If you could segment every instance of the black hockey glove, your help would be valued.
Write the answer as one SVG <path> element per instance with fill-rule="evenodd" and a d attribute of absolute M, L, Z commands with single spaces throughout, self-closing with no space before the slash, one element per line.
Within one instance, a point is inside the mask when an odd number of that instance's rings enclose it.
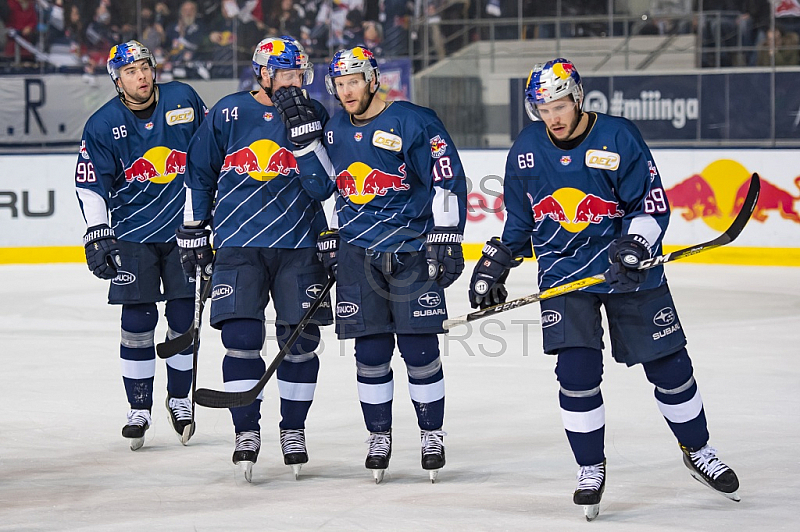
<path fill-rule="evenodd" d="M 338 261 L 339 237 L 338 230 L 332 229 L 321 232 L 317 241 L 317 247 L 318 251 L 317 255 L 327 272 L 335 278 L 337 274 Z"/>
<path fill-rule="evenodd" d="M 462 247 L 463 234 L 457 228 L 447 227 L 435 227 L 426 237 L 426 255 L 428 266 L 428 272 L 430 280 L 436 280 L 438 284 L 444 288 L 449 287 L 462 274 L 464 267 L 464 261 Z"/>
<path fill-rule="evenodd" d="M 615 291 L 625 292 L 634 290 L 647 279 L 648 270 L 637 270 L 641 261 L 650 257 L 649 243 L 642 236 L 634 234 L 629 234 L 621 237 L 612 242 L 609 247 L 608 254 L 611 265 L 605 275 L 606 281 Z"/>
<path fill-rule="evenodd" d="M 197 266 L 201 267 L 203 278 L 211 278 L 212 272 L 213 253 L 210 242 L 211 231 L 203 227 L 188 227 L 181 225 L 176 231 L 177 242 L 180 253 L 180 258 L 183 269 L 187 276 L 192 277 L 196 276 L 196 270 Z"/>
<path fill-rule="evenodd" d="M 86 233 L 83 239 L 85 250 L 86 259 L 88 267 L 97 278 L 110 280 L 115 278 L 117 274 L 117 270 L 121 265 L 120 252 L 114 232 L 108 225 L 102 224 L 88 228 Z"/>
<path fill-rule="evenodd" d="M 469 291 L 469 298 L 472 308 L 486 308 L 506 301 L 507 291 L 504 285 L 510 269 L 522 263 L 522 257 L 513 258 L 510 249 L 502 243 L 499 237 L 494 237 L 484 245 L 482 256 L 473 271 Z"/>
<path fill-rule="evenodd" d="M 299 148 L 305 147 L 323 136 L 323 127 L 311 101 L 303 90 L 296 87 L 290 86 L 278 90 L 272 95 L 272 100 L 286 128 L 289 140 Z"/>

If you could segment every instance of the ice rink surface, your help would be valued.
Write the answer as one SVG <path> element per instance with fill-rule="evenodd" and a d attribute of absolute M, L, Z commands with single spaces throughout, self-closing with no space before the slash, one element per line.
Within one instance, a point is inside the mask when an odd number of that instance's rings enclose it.
<path fill-rule="evenodd" d="M 319 383 L 306 428 L 310 459 L 297 482 L 283 463 L 278 442 L 278 397 L 274 380 L 268 384 L 262 409 L 262 448 L 251 485 L 234 475 L 232 424 L 227 410 L 198 409 L 196 436 L 183 448 L 166 420 L 164 361 L 157 364 L 153 419 L 144 448 L 134 453 L 120 434 L 127 410 L 118 357 L 119 308 L 105 304 L 106 283 L 95 279 L 83 264 L 0 266 L 2 305 L 0 312 L 0 530 L 458 530 L 605 530 L 624 531 L 795 530 L 800 484 L 800 268 L 714 266 L 675 263 L 666 267 L 708 418 L 712 444 L 739 476 L 741 503 L 734 503 L 694 481 L 681 461 L 681 453 L 657 407 L 641 367 L 627 368 L 605 356 L 607 486 L 597 521 L 587 523 L 571 499 L 577 471 L 561 425 L 553 358 L 542 354 L 537 304 L 441 337 L 447 391 L 445 420 L 447 464 L 434 485 L 420 466 L 419 437 L 402 360 L 396 353 L 393 457 L 384 482 L 377 486 L 364 466 L 366 434 L 358 402 L 351 342 L 340 344 L 329 327 L 324 330 Z M 220 389 L 222 348 L 219 333 L 204 324 L 198 375 L 199 386 Z M 535 292 L 535 263 L 526 263 L 509 276 L 510 298 Z M 464 276 L 447 292 L 450 315 L 456 316 L 469 311 L 466 292 L 472 264 L 468 263 Z M 265 356 L 269 362 L 277 351 L 274 338 L 268 338 Z M 162 340 L 165 330 L 163 316 L 155 337 Z"/>

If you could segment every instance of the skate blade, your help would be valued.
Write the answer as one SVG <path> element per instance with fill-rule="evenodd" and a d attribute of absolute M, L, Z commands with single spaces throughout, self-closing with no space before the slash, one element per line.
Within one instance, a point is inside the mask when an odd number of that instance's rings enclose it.
<path fill-rule="evenodd" d="M 437 470 L 429 470 L 429 474 L 431 482 L 431 483 L 435 483 L 438 478 L 439 469 L 435 469 Z"/>
<path fill-rule="evenodd" d="M 237 473 L 243 476 L 248 483 L 252 483 L 252 474 L 253 462 L 249 461 L 241 461 L 236 464 Z"/>
<path fill-rule="evenodd" d="M 709 484 L 698 474 L 694 470 L 690 470 L 690 473 L 693 478 L 713 491 L 735 502 L 740 502 L 741 500 L 736 491 L 731 493 L 726 493 L 716 489 Z"/>
<path fill-rule="evenodd" d="M 584 511 L 586 520 L 590 522 L 596 518 L 599 514 L 599 504 L 592 505 L 584 505 Z"/>
<path fill-rule="evenodd" d="M 377 484 L 381 483 L 384 478 L 384 475 L 386 470 L 384 469 L 374 469 L 372 471 L 375 482 Z"/>
<path fill-rule="evenodd" d="M 302 464 L 292 464 L 290 466 L 293 472 L 296 481 L 299 479 L 299 475 L 302 467 Z"/>
<path fill-rule="evenodd" d="M 181 443 L 185 446 L 193 435 L 195 431 L 195 423 L 193 422 L 190 424 L 185 426 L 181 435 L 180 434 L 180 439 Z"/>
<path fill-rule="evenodd" d="M 143 437 L 137 438 L 129 438 L 130 442 L 130 448 L 132 451 L 136 451 L 143 447 L 145 440 L 144 435 Z"/>

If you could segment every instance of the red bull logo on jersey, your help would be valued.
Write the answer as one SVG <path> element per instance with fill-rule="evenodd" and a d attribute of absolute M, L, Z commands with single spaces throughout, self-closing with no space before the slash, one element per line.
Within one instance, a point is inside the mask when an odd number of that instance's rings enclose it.
<path fill-rule="evenodd" d="M 239 175 L 247 175 L 252 178 L 261 181 L 268 181 L 278 176 L 287 176 L 292 172 L 298 172 L 299 170 L 296 159 L 291 151 L 268 139 L 261 139 L 247 146 L 226 155 L 219 173 L 233 172 Z"/>
<path fill-rule="evenodd" d="M 124 171 L 126 182 L 136 181 L 141 182 L 148 182 L 159 184 L 166 184 L 172 181 L 176 176 L 184 174 L 186 170 L 186 152 L 175 150 L 163 146 L 159 146 L 150 149 L 131 163 Z"/>
<path fill-rule="evenodd" d="M 431 152 L 432 158 L 436 159 L 440 158 L 445 152 L 447 148 L 448 144 L 442 139 L 440 135 L 436 135 L 436 136 L 430 139 Z"/>
<path fill-rule="evenodd" d="M 405 191 L 410 189 L 410 185 L 404 182 L 406 178 L 405 163 L 401 164 L 397 170 L 397 174 L 371 168 L 360 162 L 355 162 L 336 176 L 336 184 L 341 195 L 353 203 L 366 204 L 377 196 L 384 196 L 391 191 Z"/>
<path fill-rule="evenodd" d="M 680 212 L 683 219 L 687 221 L 701 220 L 715 231 L 724 231 L 730 224 L 741 209 L 752 172 L 737 161 L 728 159 L 720 159 L 710 164 L 700 172 L 681 181 L 666 190 L 667 197 L 672 208 Z M 800 176 L 793 179 L 795 191 L 785 189 L 761 175 L 761 191 L 752 216 L 753 220 L 764 223 L 775 215 L 781 219 L 788 220 L 795 223 L 800 223 Z"/>
<path fill-rule="evenodd" d="M 533 197 L 529 194 L 527 195 L 532 209 L 534 221 L 538 223 L 547 219 L 561 224 L 563 228 L 571 232 L 576 233 L 581 231 L 591 224 L 601 224 L 605 219 L 618 218 L 624 216 L 624 211 L 620 209 L 617 202 L 604 199 L 594 194 L 587 194 L 577 189 L 571 188 L 561 188 L 535 202 Z"/>

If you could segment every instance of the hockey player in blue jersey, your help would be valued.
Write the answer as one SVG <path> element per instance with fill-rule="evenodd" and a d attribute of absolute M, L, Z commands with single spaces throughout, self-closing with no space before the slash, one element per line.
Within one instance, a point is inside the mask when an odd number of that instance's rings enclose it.
<path fill-rule="evenodd" d="M 580 468 L 574 502 L 585 507 L 587 520 L 596 517 L 605 486 L 604 407 L 600 388 L 603 368 L 600 305 L 606 307 L 613 359 L 629 366 L 641 364 L 648 380 L 655 386 L 656 403 L 680 445 L 684 462 L 694 478 L 737 502 L 738 479 L 733 471 L 716 457 L 716 450 L 710 446 L 704 409 L 686 346 L 686 341 L 662 267 L 638 271 L 638 262 L 661 253 L 661 241 L 669 221 L 670 209 L 653 157 L 635 125 L 626 119 L 582 110 L 583 92 L 580 77 L 573 63 L 560 58 L 535 66 L 527 81 L 525 107 L 534 122 L 522 131 L 509 151 L 505 171 L 504 194 L 507 215 L 502 237 L 489 240 L 471 278 L 469 297 L 473 307 L 485 307 L 506 301 L 504 284 L 511 268 L 523 257 L 536 256 L 541 290 L 607 271 L 605 283 L 540 302 L 544 352 L 557 355 L 556 374 L 560 384 L 559 401 L 567 438 Z"/>
<path fill-rule="evenodd" d="M 201 99 L 190 86 L 177 82 L 156 85 L 156 60 L 150 51 L 136 40 L 113 46 L 106 67 L 119 94 L 90 117 L 85 126 L 75 172 L 77 195 L 88 228 L 84 238 L 87 264 L 97 277 L 110 280 L 109 303 L 122 305 L 120 352 L 123 378 L 130 408 L 122 435 L 130 440 L 131 450 L 138 450 L 144 443 L 145 431 L 150 427 L 155 363 L 154 334 L 158 319 L 157 302 L 165 300 L 169 337 L 174 337 L 189 329 L 193 314 L 193 279 L 183 274 L 174 233 L 180 223 L 185 199 L 183 178 L 189 141 L 204 118 L 205 108 Z M 195 429 L 188 395 L 192 378 L 192 357 L 190 349 L 167 360 L 167 406 L 170 422 L 185 445 Z"/>
<path fill-rule="evenodd" d="M 186 181 L 188 189 L 184 223 L 177 233 L 185 265 L 190 272 L 199 264 L 205 268 L 211 264 L 210 234 L 213 230 L 214 260 L 212 282 L 211 325 L 220 330 L 226 352 L 221 366 L 226 391 L 248 391 L 267 369 L 260 353 L 265 340 L 265 307 L 272 298 L 276 314 L 276 336 L 281 347 L 294 330 L 328 278 L 316 254 L 316 236 L 327 227 L 321 203 L 308 194 L 301 183 L 293 144 L 273 102 L 274 92 L 283 87 L 299 87 L 312 83 L 313 68 L 301 45 L 289 36 L 261 40 L 253 54 L 253 68 L 260 90 L 240 92 L 222 98 L 210 111 L 207 119 L 190 143 Z M 332 323 L 330 301 L 322 306 L 278 368 L 277 375 L 281 407 L 280 438 L 285 464 L 292 466 L 296 477 L 307 458 L 304 427 L 316 386 L 319 363 L 315 350 L 320 342 L 319 326 Z M 230 409 L 236 433 L 233 459 L 249 482 L 260 450 L 260 413 L 261 395 L 252 405 Z M 315 100 L 310 109 L 319 130 L 329 117 L 323 106 Z"/>
<path fill-rule="evenodd" d="M 445 460 L 442 428 L 444 416 L 444 381 L 437 336 L 447 315 L 444 291 L 461 274 L 464 264 L 461 246 L 466 210 L 466 183 L 463 167 L 453 142 L 434 111 L 405 102 L 388 103 L 377 97 L 380 71 L 371 51 L 361 46 L 336 52 L 330 64 L 325 86 L 340 102 L 345 112 L 338 112 L 319 134 L 332 164 L 329 175 L 334 175 L 337 198 L 335 208 L 337 229 L 321 234 L 318 247 L 327 268 L 337 276 L 336 330 L 340 339 L 354 338 L 358 392 L 369 437 L 369 451 L 364 465 L 373 471 L 376 482 L 380 482 L 391 457 L 392 402 L 394 385 L 391 361 L 396 342 L 407 368 L 410 394 L 421 432 L 422 466 L 434 481 Z M 306 168 L 302 163 L 304 175 L 322 174 Z"/>

